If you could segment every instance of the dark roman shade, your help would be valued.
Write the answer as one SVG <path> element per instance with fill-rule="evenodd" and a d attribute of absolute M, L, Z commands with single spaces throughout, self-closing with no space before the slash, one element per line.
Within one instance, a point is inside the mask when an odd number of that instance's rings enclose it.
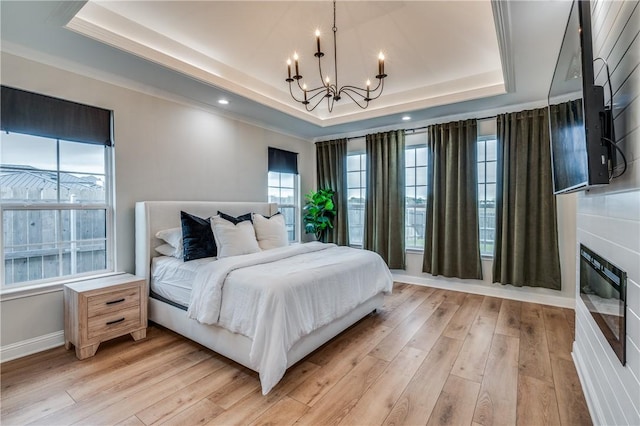
<path fill-rule="evenodd" d="M 112 145 L 111 131 L 111 111 L 104 109 L 77 103 L 17 89 L 1 85 L 1 105 L 0 126 L 2 131 L 28 134 L 38 136 L 71 141 L 110 146 Z"/>
<path fill-rule="evenodd" d="M 268 147 L 268 171 L 271 172 L 298 174 L 297 158 L 298 154 L 296 153 L 276 148 Z"/>

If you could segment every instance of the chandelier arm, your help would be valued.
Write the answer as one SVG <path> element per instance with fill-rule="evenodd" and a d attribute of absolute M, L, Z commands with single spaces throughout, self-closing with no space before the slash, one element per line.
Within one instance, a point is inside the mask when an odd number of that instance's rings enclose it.
<path fill-rule="evenodd" d="M 372 93 L 376 93 L 379 87 L 380 89 L 380 90 L 376 95 L 372 97 L 370 95 L 370 100 L 374 100 L 380 97 L 383 92 L 384 84 L 384 79 L 380 79 L 380 81 L 376 88 L 372 90 L 370 94 Z"/>
<path fill-rule="evenodd" d="M 356 99 L 351 95 L 350 91 L 346 90 L 341 90 L 343 94 L 344 93 L 346 95 L 356 104 L 362 109 L 366 109 L 368 106 L 369 101 L 365 101 L 365 104 L 362 104 Z M 363 97 L 363 100 L 367 99 Z M 344 88 L 345 87 L 341 88 L 344 89 Z"/>
<path fill-rule="evenodd" d="M 323 85 L 315 88 L 307 88 L 306 91 L 308 93 L 322 90 L 325 91 L 327 87 Z M 301 86 L 300 81 L 301 80 L 297 80 L 297 84 L 299 89 L 304 92 L 306 90 Z"/>
<path fill-rule="evenodd" d="M 293 93 L 292 86 L 290 82 L 289 85 L 290 94 L 295 101 L 301 103 L 303 103 L 303 100 L 298 100 Z"/>
<path fill-rule="evenodd" d="M 312 107 L 309 107 L 310 103 L 310 101 L 317 97 L 317 94 L 310 98 L 309 99 L 309 103 L 308 101 L 306 105 L 305 103 L 305 109 L 309 112 L 313 111 L 322 101 L 324 98 L 325 97 L 321 97 Z"/>

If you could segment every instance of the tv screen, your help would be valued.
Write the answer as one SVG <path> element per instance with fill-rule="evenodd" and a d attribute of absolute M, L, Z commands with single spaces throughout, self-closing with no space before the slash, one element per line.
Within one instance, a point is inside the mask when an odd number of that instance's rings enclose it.
<path fill-rule="evenodd" d="M 576 0 L 572 5 L 564 36 L 549 92 L 549 120 L 554 188 L 556 194 L 585 189 L 591 186 L 605 184 L 609 182 L 608 163 L 608 150 L 602 138 L 603 120 L 605 120 L 604 95 L 602 87 L 594 85 L 593 53 L 589 2 Z"/>

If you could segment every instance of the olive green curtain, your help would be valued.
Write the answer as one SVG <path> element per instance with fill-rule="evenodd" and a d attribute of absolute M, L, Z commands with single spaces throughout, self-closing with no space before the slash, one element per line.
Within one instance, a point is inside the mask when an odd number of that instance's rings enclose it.
<path fill-rule="evenodd" d="M 317 175 L 317 180 L 318 188 L 327 189 L 329 188 L 335 191 L 334 199 L 334 203 L 336 207 L 336 216 L 332 222 L 333 228 L 326 231 L 327 242 L 331 242 L 341 245 L 348 245 L 348 209 L 346 164 L 347 158 L 347 139 L 336 140 L 320 142 L 316 143 Z"/>
<path fill-rule="evenodd" d="M 387 263 L 390 269 L 404 269 L 405 263 L 405 139 L 404 130 L 379 133 L 366 136 L 366 159 L 367 175 L 363 248 L 377 252 Z"/>
<path fill-rule="evenodd" d="M 556 218 L 556 209 L 552 180 L 548 114 L 547 108 L 497 115 L 497 138 L 498 148 L 497 169 L 496 222 L 495 249 L 493 267 L 493 281 L 516 286 L 542 287 L 559 290 L 561 286 L 561 277 Z"/>
<path fill-rule="evenodd" d="M 423 265 L 423 271 L 435 275 L 474 279 L 482 279 L 482 272 L 479 243 L 478 205 L 477 198 L 477 123 L 475 119 L 429 126 L 427 132 L 429 157 L 427 183 L 427 208 Z"/>
<path fill-rule="evenodd" d="M 553 138 L 570 138 L 574 140 L 584 140 L 584 128 L 582 99 L 578 99 L 571 101 L 549 106 L 549 109 L 551 129 L 555 129 L 557 133 L 550 136 Z M 585 175 L 587 164 L 579 161 L 573 162 L 560 161 L 552 164 L 554 175 L 554 188 L 567 188 L 579 183 L 575 181 L 575 170 L 583 164 Z M 562 144 L 553 144 L 551 155 L 553 156 L 557 155 L 563 158 L 567 158 L 571 154 L 564 151 L 573 149 Z"/>

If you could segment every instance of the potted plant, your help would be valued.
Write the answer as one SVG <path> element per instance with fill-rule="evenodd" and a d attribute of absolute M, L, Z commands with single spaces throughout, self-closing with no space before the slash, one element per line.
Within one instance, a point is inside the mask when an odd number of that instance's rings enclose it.
<path fill-rule="evenodd" d="M 326 229 L 333 229 L 332 221 L 336 213 L 336 208 L 332 198 L 335 193 L 332 189 L 320 189 L 317 191 L 311 191 L 305 195 L 307 202 L 303 209 L 304 211 L 303 221 L 305 225 L 305 233 L 315 235 L 318 241 L 326 242 Z"/>

